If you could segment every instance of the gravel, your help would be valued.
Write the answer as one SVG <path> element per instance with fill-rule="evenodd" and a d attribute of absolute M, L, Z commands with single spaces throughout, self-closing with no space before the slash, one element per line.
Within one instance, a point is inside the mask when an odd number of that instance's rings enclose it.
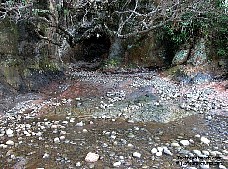
<path fill-rule="evenodd" d="M 197 85 L 187 86 L 182 86 L 178 85 L 166 78 L 161 77 L 154 72 L 142 73 L 138 73 L 127 75 L 107 75 L 96 72 L 88 72 L 83 71 L 70 73 L 74 78 L 81 82 L 87 82 L 93 84 L 97 83 L 105 88 L 103 95 L 98 97 L 88 97 L 78 96 L 74 98 L 66 98 L 56 97 L 38 100 L 39 102 L 30 98 L 26 101 L 22 101 L 6 112 L 4 116 L 0 118 L 0 159 L 2 162 L 0 168 L 12 168 L 20 163 L 21 159 L 27 159 L 20 165 L 33 165 L 37 168 L 54 168 L 58 167 L 67 168 L 110 168 L 114 167 L 131 168 L 165 168 L 195 168 L 188 166 L 184 166 L 175 162 L 180 158 L 187 156 L 192 157 L 204 157 L 208 156 L 221 157 L 222 164 L 217 167 L 221 168 L 228 167 L 224 161 L 228 154 L 227 139 L 227 118 L 224 116 L 218 116 L 210 111 L 227 111 L 227 106 L 226 101 L 220 98 L 216 98 L 217 94 L 213 88 L 204 88 L 200 91 Z M 207 168 L 209 165 L 198 165 L 197 168 Z M 41 112 L 47 112 L 43 117 Z M 78 107 L 78 101 L 82 104 Z M 186 161 L 187 158 L 181 161 Z"/>

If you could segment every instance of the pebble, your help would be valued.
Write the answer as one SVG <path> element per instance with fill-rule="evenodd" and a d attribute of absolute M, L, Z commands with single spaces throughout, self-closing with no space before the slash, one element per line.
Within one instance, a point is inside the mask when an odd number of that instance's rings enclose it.
<path fill-rule="evenodd" d="M 137 152 L 134 152 L 133 155 L 133 157 L 140 158 L 141 156 L 141 154 Z"/>
<path fill-rule="evenodd" d="M 87 133 L 89 131 L 87 129 L 83 129 L 82 131 L 83 133 Z"/>
<path fill-rule="evenodd" d="M 81 162 L 77 162 L 76 165 L 76 167 L 80 167 L 81 166 Z"/>
<path fill-rule="evenodd" d="M 180 147 L 180 144 L 178 143 L 174 143 L 176 142 L 170 144 L 172 145 L 170 146 L 175 147 Z"/>
<path fill-rule="evenodd" d="M 0 144 L 0 148 L 1 148 L 5 149 L 9 146 L 5 144 Z"/>
<path fill-rule="evenodd" d="M 65 138 L 65 136 L 60 136 L 60 140 L 64 140 Z"/>
<path fill-rule="evenodd" d="M 54 143 L 60 143 L 60 139 L 57 137 L 58 138 L 54 138 Z"/>
<path fill-rule="evenodd" d="M 210 142 L 210 140 L 203 136 L 202 136 L 200 140 L 201 140 L 201 142 L 205 144 L 209 144 Z"/>
<path fill-rule="evenodd" d="M 187 146 L 191 143 L 187 140 L 181 140 L 180 143 L 181 144 L 184 146 Z"/>
<path fill-rule="evenodd" d="M 60 135 L 64 135 L 68 132 L 62 130 L 60 131 Z"/>
<path fill-rule="evenodd" d="M 74 126 L 79 127 L 81 127 L 85 124 L 82 122 L 83 121 L 79 122 Z"/>
<path fill-rule="evenodd" d="M 201 155 L 201 151 L 199 150 L 193 150 L 192 152 L 198 156 L 200 156 Z"/>
<path fill-rule="evenodd" d="M 156 154 L 156 156 L 159 156 L 157 157 L 162 156 L 162 152 L 160 151 L 159 150 Z"/>
<path fill-rule="evenodd" d="M 129 133 L 128 136 L 130 138 L 134 138 L 136 136 L 132 133 Z"/>
<path fill-rule="evenodd" d="M 160 152 L 162 152 L 164 148 L 165 147 L 157 147 L 157 150 Z"/>
<path fill-rule="evenodd" d="M 165 146 L 163 152 L 168 155 L 172 156 L 174 154 L 166 147 Z"/>
<path fill-rule="evenodd" d="M 85 160 L 87 162 L 94 162 L 98 161 L 99 157 L 99 155 L 95 153 L 90 152 L 86 155 Z"/>
<path fill-rule="evenodd" d="M 208 115 L 210 116 L 207 116 L 207 119 L 210 120 L 212 119 L 212 116 Z"/>
<path fill-rule="evenodd" d="M 126 147 L 133 148 L 134 146 L 134 145 L 130 143 L 126 145 L 128 146 Z"/>
<path fill-rule="evenodd" d="M 151 151 L 152 154 L 156 154 L 158 152 L 157 148 L 153 148 Z"/>
<path fill-rule="evenodd" d="M 195 135 L 196 138 L 200 138 L 201 136 L 198 134 Z"/>
<path fill-rule="evenodd" d="M 43 156 L 44 159 L 49 158 L 50 155 L 47 153 L 46 152 Z"/>
<path fill-rule="evenodd" d="M 8 140 L 7 142 L 6 140 L 6 145 L 12 145 L 10 146 L 14 145 L 14 141 L 10 140 Z"/>
<path fill-rule="evenodd" d="M 70 123 L 74 123 L 75 122 L 75 118 L 71 118 L 70 121 Z"/>
<path fill-rule="evenodd" d="M 113 165 L 113 167 L 118 167 L 122 164 L 121 163 L 119 160 L 118 162 L 114 162 Z"/>
<path fill-rule="evenodd" d="M 6 134 L 8 137 L 12 137 L 13 135 L 13 130 L 12 129 L 8 129 L 6 130 Z"/>
<path fill-rule="evenodd" d="M 53 129 L 57 129 L 58 127 L 58 125 L 52 125 L 51 128 Z"/>

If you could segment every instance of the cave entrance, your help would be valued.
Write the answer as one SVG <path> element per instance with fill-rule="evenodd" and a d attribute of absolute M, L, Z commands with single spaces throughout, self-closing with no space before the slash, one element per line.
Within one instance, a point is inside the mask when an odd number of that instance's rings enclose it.
<path fill-rule="evenodd" d="M 91 36 L 89 37 L 91 38 L 86 39 L 82 42 L 83 56 L 83 60 L 87 62 L 98 62 L 103 60 L 107 58 L 108 56 L 109 50 L 111 45 L 110 38 L 109 36 L 103 33 L 96 33 Z"/>

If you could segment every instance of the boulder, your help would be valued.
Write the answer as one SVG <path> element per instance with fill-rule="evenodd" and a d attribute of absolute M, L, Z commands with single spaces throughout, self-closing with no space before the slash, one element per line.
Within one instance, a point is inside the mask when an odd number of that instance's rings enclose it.
<path fill-rule="evenodd" d="M 179 65 L 185 63 L 187 61 L 190 51 L 190 49 L 184 49 L 186 50 L 181 50 L 176 53 L 172 61 L 172 64 L 175 65 Z"/>
<path fill-rule="evenodd" d="M 206 47 L 206 42 L 204 38 L 200 38 L 202 39 L 199 39 L 196 43 L 194 47 L 191 51 L 190 60 L 189 58 L 188 63 L 190 63 L 195 66 L 198 66 L 203 64 L 207 62 L 208 56 L 207 58 Z"/>

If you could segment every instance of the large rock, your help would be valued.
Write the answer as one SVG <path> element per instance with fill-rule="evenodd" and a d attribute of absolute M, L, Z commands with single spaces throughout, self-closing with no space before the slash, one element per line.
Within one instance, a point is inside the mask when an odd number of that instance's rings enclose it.
<path fill-rule="evenodd" d="M 150 35 L 144 38 L 136 39 L 131 39 L 128 41 L 128 45 L 126 50 L 124 58 L 125 60 L 125 64 L 136 66 L 149 67 L 153 68 L 154 67 L 161 67 L 165 66 L 166 56 L 166 52 L 164 47 L 156 41 L 156 38 L 154 34 L 152 32 Z"/>
<path fill-rule="evenodd" d="M 185 50 L 181 50 L 176 53 L 172 61 L 172 64 L 175 65 L 179 65 L 185 63 L 187 61 L 190 51 L 190 49 L 183 49 Z"/>
<path fill-rule="evenodd" d="M 208 58 L 207 59 L 206 43 L 205 39 L 201 38 L 195 45 L 193 49 L 191 51 L 190 60 L 189 58 L 188 63 L 190 63 L 195 66 L 201 65 L 205 63 L 206 63 Z"/>

